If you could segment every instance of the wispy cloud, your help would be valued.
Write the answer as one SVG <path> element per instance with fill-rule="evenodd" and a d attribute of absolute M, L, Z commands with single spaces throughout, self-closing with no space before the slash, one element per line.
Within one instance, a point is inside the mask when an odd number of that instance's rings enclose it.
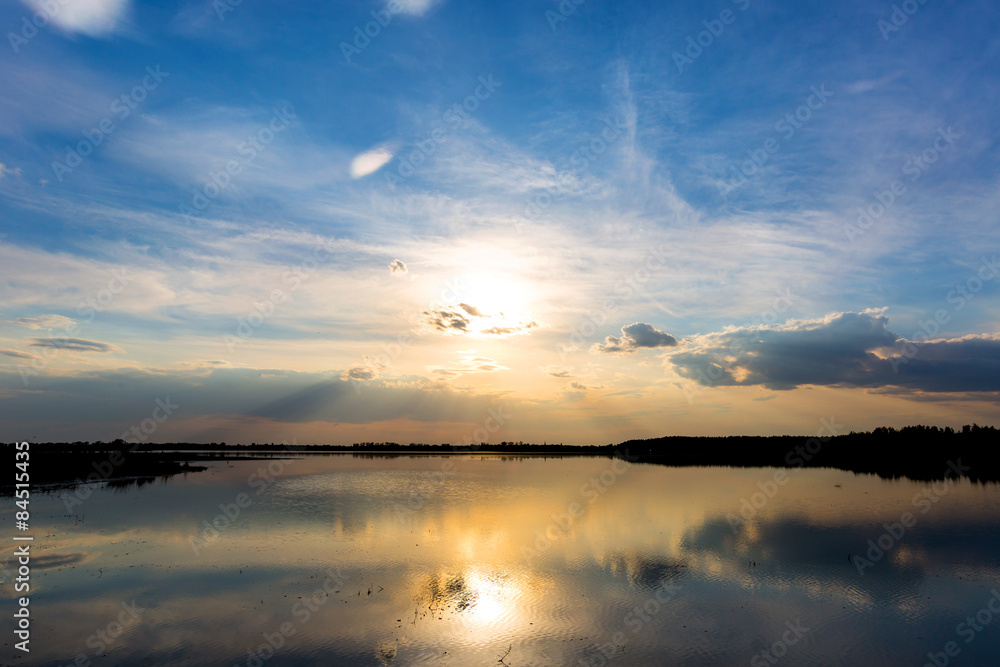
<path fill-rule="evenodd" d="M 0 355 L 3 355 L 9 357 L 21 359 L 25 359 L 29 360 L 38 358 L 38 356 L 27 353 L 11 349 L 5 348 L 0 348 Z"/>
<path fill-rule="evenodd" d="M 34 330 L 45 329 L 51 329 L 70 326 L 75 322 L 72 319 L 61 315 L 52 314 L 32 317 L 20 317 L 13 320 L 7 320 L 5 323 L 19 326 Z"/>
<path fill-rule="evenodd" d="M 57 349 L 80 352 L 94 352 L 101 353 L 124 352 L 121 348 L 113 344 L 77 338 L 33 338 L 30 344 L 33 347 Z"/>
<path fill-rule="evenodd" d="M 72 0 L 68 2 L 52 2 L 45 0 L 21 0 L 32 10 L 46 16 L 57 27 L 70 33 L 80 33 L 96 38 L 106 37 L 121 29 L 123 20 L 127 17 L 130 6 L 129 0 Z"/>
<path fill-rule="evenodd" d="M 16 176 L 21 175 L 21 168 L 11 168 L 0 162 L 0 179 L 11 175 Z"/>
<path fill-rule="evenodd" d="M 415 16 L 421 16 L 426 13 L 435 6 L 444 1 L 442 0 L 388 0 L 387 4 L 387 8 L 391 11 L 398 7 L 398 11 L 407 14 Z"/>

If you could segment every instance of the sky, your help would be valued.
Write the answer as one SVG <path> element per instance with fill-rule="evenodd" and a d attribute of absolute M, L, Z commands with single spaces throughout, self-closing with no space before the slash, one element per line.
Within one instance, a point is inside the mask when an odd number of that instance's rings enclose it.
<path fill-rule="evenodd" d="M 332 443 L 529 441 L 598 444 L 665 435 L 818 434 L 922 423 L 950 426 L 1000 423 L 1000 269 L 997 262 L 1000 197 L 1000 10 L 993 1 L 675 2 L 380 0 L 284 4 L 227 0 L 147 3 L 130 0 L 2 0 L 0 18 L 0 412 L 1 440 Z"/>

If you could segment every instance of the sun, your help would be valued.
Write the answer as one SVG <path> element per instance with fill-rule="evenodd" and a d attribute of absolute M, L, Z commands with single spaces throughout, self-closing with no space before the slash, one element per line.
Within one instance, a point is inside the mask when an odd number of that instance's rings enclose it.
<path fill-rule="evenodd" d="M 524 332 L 537 325 L 530 311 L 527 296 L 530 292 L 524 284 L 515 278 L 477 273 L 467 275 L 459 280 L 459 306 L 466 313 L 471 316 L 470 333 L 493 334 L 504 332 Z"/>
<path fill-rule="evenodd" d="M 522 313 L 525 309 L 524 289 L 513 280 L 507 278 L 482 274 L 472 274 L 459 281 L 461 289 L 460 293 L 464 302 L 478 309 L 486 317 L 513 317 Z"/>

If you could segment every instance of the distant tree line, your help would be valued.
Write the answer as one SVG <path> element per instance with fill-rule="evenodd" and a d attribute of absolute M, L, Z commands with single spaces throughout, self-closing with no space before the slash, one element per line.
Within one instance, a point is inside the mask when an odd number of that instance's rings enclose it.
<path fill-rule="evenodd" d="M 351 452 L 360 455 L 367 453 L 441 454 L 477 451 L 481 453 L 622 456 L 636 461 L 681 466 L 698 465 L 804 467 L 830 467 L 891 477 L 909 477 L 915 479 L 939 479 L 948 474 L 950 462 L 964 467 L 964 475 L 975 481 L 1000 481 L 1000 431 L 994 427 L 971 424 L 958 429 L 919 425 L 900 428 L 880 427 L 869 431 L 827 436 L 734 436 L 712 437 L 676 436 L 629 440 L 619 444 L 595 445 L 534 444 L 522 441 L 482 442 L 476 447 L 442 444 L 379 442 L 361 442 L 350 445 L 287 445 L 279 443 L 128 443 L 120 439 L 109 442 L 32 443 L 33 461 L 37 461 L 35 480 L 66 478 L 91 472 L 95 465 L 107 470 L 106 460 L 115 461 L 113 476 L 164 469 L 173 472 L 184 470 L 181 461 L 220 459 L 272 457 L 288 454 Z M 13 442 L 0 446 L 13 453 Z"/>

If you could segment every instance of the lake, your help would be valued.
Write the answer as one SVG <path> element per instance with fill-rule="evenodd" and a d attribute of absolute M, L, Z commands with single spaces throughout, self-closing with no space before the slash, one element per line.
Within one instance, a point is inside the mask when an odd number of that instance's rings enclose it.
<path fill-rule="evenodd" d="M 2 662 L 20 665 L 371 665 L 855 665 L 992 665 L 1000 662 L 1000 486 L 957 481 L 888 480 L 831 469 L 679 468 L 607 458 L 468 455 L 392 456 L 346 455 L 213 462 L 208 470 L 130 488 L 97 489 L 69 510 L 57 494 L 32 496 L 32 630 L 30 655 L 14 650 L 14 635 L 5 635 Z M 15 534 L 13 500 L 3 499 L 2 525 L 6 536 Z M 16 608 L 10 578 L 0 587 L 8 613 Z"/>

